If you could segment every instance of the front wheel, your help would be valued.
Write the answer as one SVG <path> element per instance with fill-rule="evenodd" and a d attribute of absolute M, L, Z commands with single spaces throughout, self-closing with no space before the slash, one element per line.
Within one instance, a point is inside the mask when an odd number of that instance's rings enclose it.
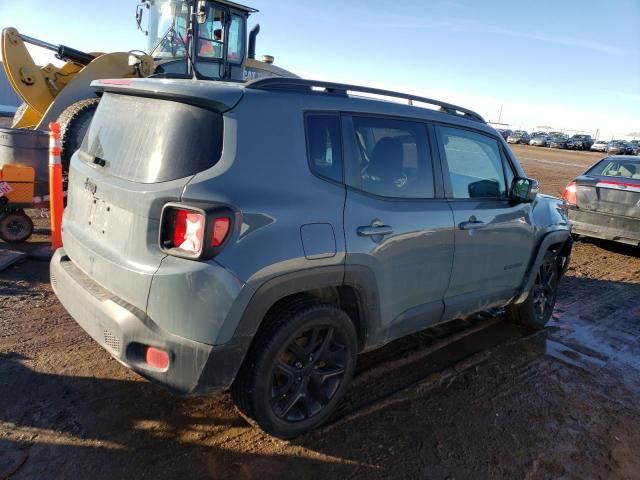
<path fill-rule="evenodd" d="M 279 438 L 292 438 L 315 428 L 326 419 L 343 396 L 352 378 L 355 369 L 357 349 L 357 336 L 353 323 L 344 311 L 332 305 L 324 304 L 311 305 L 302 303 L 265 319 L 265 328 L 256 339 L 232 388 L 232 395 L 241 412 L 252 419 L 266 432 Z"/>
<path fill-rule="evenodd" d="M 547 251 L 537 273 L 534 284 L 527 298 L 523 303 L 510 305 L 506 307 L 507 318 L 514 321 L 535 329 L 540 329 L 544 327 L 550 319 L 554 308 L 555 304 L 560 276 L 559 269 L 555 256 L 552 251 Z"/>

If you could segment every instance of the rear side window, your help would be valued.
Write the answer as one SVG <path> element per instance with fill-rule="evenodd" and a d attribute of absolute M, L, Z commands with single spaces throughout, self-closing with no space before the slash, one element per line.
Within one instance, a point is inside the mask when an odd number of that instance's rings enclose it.
<path fill-rule="evenodd" d="M 306 125 L 307 145 L 309 164 L 313 172 L 321 176 L 340 182 L 342 182 L 342 149 L 340 135 L 340 117 L 337 115 L 315 114 L 308 114 L 306 117 Z"/>
<path fill-rule="evenodd" d="M 466 130 L 449 127 L 437 127 L 438 136 L 442 145 L 453 192 L 453 198 L 465 199 L 470 198 L 507 198 L 507 192 L 502 158 L 497 140 L 484 135 Z"/>
<path fill-rule="evenodd" d="M 113 176 L 140 183 L 154 183 L 168 181 L 192 175 L 211 167 L 219 160 L 222 148 L 223 125 L 221 113 L 173 101 L 105 93 L 101 100 L 83 141 L 81 149 L 92 157 L 80 156 L 91 163 L 96 157 L 105 161 L 104 172 Z"/>
<path fill-rule="evenodd" d="M 375 195 L 396 198 L 434 198 L 434 181 L 432 164 L 426 131 L 426 125 L 417 122 L 373 117 L 357 117 L 353 116 L 353 129 L 348 140 L 356 145 L 351 149 L 354 158 L 348 158 L 349 164 L 347 183 L 353 187 Z"/>
<path fill-rule="evenodd" d="M 633 159 L 614 159 L 605 159 L 601 161 L 588 171 L 586 175 L 614 177 L 629 179 L 640 179 L 640 161 Z"/>

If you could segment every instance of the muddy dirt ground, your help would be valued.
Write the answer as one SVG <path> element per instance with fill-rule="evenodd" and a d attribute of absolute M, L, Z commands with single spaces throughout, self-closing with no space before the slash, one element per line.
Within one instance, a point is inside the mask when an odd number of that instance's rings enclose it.
<path fill-rule="evenodd" d="M 417 334 L 360 357 L 356 380 L 341 408 L 325 427 L 292 441 L 278 441 L 249 426 L 234 410 L 228 395 L 176 398 L 125 369 L 85 334 L 60 306 L 50 288 L 47 263 L 29 260 L 0 273 L 0 477 L 13 469 L 15 479 L 211 478 L 216 479 L 370 479 L 423 478 L 461 479 L 508 478 L 544 479 L 549 478 L 640 478 L 640 250 L 605 242 L 579 241 L 575 246 L 571 267 L 563 281 L 554 318 L 548 327 L 536 333 L 508 324 L 499 314 L 487 315 Z M 529 175 L 540 179 L 542 192 L 558 195 L 566 183 L 600 155 L 516 146 L 515 150 Z M 36 221 L 36 236 L 22 249 L 29 250 L 47 241 L 47 219 Z"/>

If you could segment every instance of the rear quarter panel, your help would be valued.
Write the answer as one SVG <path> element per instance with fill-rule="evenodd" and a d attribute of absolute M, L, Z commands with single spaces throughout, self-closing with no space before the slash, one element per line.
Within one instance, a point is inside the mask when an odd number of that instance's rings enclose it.
<path fill-rule="evenodd" d="M 255 290 L 271 278 L 293 271 L 344 263 L 344 235 L 342 221 L 345 191 L 344 186 L 312 175 L 308 165 L 304 121 L 304 111 L 313 109 L 305 97 L 293 94 L 280 94 L 281 100 L 275 104 L 273 93 L 249 90 L 242 101 L 224 117 L 224 139 L 222 160 L 212 168 L 196 175 L 186 187 L 183 196 L 183 202 L 207 201 L 228 205 L 237 212 L 236 228 L 223 251 L 214 259 Z M 300 230 L 304 225 L 324 225 L 316 231 L 333 232 L 333 238 L 318 243 L 329 245 L 334 241 L 333 252 L 322 255 L 305 256 L 302 239 L 306 232 Z"/>

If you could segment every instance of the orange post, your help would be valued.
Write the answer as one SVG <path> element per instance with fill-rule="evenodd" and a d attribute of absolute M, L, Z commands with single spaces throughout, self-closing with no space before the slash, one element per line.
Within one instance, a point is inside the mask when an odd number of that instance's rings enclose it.
<path fill-rule="evenodd" d="M 63 204 L 63 187 L 62 176 L 61 153 L 60 126 L 56 121 L 49 124 L 50 137 L 49 160 L 49 188 L 50 204 L 51 242 L 54 251 L 62 246 L 61 225 L 64 205 Z"/>

